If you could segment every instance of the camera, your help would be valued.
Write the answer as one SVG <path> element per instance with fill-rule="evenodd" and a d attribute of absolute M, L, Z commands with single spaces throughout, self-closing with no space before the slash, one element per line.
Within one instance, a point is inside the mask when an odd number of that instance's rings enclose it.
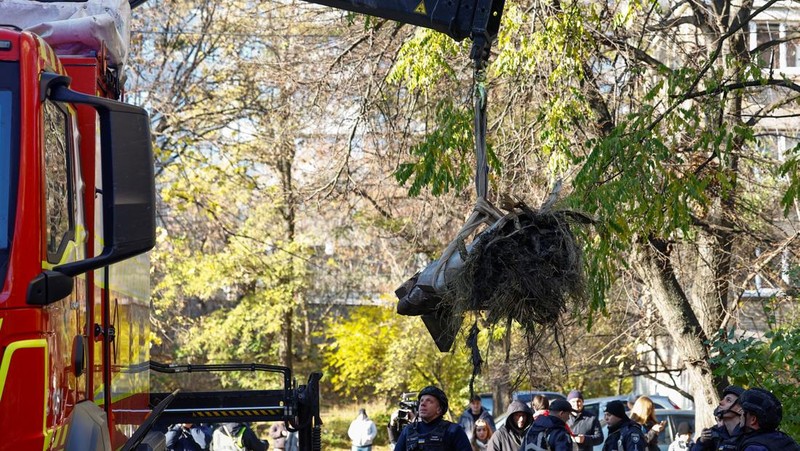
<path fill-rule="evenodd" d="M 405 426 L 411 423 L 416 415 L 418 406 L 418 402 L 415 398 L 417 393 L 403 393 L 399 405 L 399 409 L 392 414 L 388 427 L 389 436 L 391 443 L 396 443 L 397 439 Z"/>
<path fill-rule="evenodd" d="M 399 401 L 399 409 L 397 415 L 398 420 L 408 420 L 411 415 L 416 415 L 417 410 L 418 406 L 418 401 Z"/>

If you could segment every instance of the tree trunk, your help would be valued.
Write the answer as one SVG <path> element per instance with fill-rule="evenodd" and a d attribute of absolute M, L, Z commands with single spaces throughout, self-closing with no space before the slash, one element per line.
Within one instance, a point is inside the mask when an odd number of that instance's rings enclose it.
<path fill-rule="evenodd" d="M 653 303 L 659 312 L 678 352 L 682 357 L 690 382 L 689 392 L 693 395 L 695 406 L 697 426 L 698 430 L 713 425 L 713 411 L 718 402 L 717 384 L 708 361 L 708 350 L 705 344 L 707 337 L 700 324 L 683 289 L 675 276 L 669 256 L 669 247 L 665 242 L 652 238 L 638 243 L 634 257 L 634 267 L 650 291 Z"/>

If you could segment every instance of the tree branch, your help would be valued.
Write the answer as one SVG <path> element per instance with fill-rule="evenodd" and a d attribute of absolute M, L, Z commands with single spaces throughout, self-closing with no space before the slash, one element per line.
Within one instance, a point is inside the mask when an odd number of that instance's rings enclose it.
<path fill-rule="evenodd" d="M 770 79 L 765 81 L 755 80 L 733 83 L 723 85 L 711 90 L 698 91 L 690 94 L 686 94 L 679 96 L 672 96 L 682 98 L 683 100 L 687 100 L 709 95 L 715 95 L 733 90 L 736 90 L 750 87 L 767 86 L 776 86 L 785 87 L 800 92 L 800 85 L 787 79 Z"/>

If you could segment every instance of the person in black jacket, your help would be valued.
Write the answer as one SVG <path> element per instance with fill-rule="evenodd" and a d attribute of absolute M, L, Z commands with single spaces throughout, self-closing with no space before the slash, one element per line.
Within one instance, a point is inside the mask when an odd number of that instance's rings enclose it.
<path fill-rule="evenodd" d="M 646 440 L 641 427 L 630 419 L 625 412 L 625 405 L 620 401 L 611 401 L 606 406 L 604 419 L 608 426 L 608 436 L 604 442 L 603 451 L 644 451 L 647 447 Z"/>
<path fill-rule="evenodd" d="M 782 404 L 771 392 L 760 388 L 752 388 L 745 391 L 740 398 L 741 406 L 744 412 L 743 419 L 743 434 L 738 445 L 738 451 L 800 451 L 800 445 L 792 438 L 778 429 L 782 420 Z"/>
<path fill-rule="evenodd" d="M 394 449 L 398 451 L 472 451 L 471 445 L 464 430 L 458 425 L 448 421 L 443 418 L 448 409 L 448 400 L 446 394 L 436 386 L 429 386 L 422 389 L 418 394 L 419 402 L 416 421 L 403 428 Z"/>
<path fill-rule="evenodd" d="M 480 395 L 473 395 L 470 399 L 470 404 L 460 417 L 458 423 L 465 431 L 469 439 L 473 439 L 473 430 L 475 422 L 479 419 L 483 419 L 489 426 L 493 433 L 496 429 L 494 420 L 491 414 L 482 406 Z"/>
<path fill-rule="evenodd" d="M 570 416 L 573 411 L 573 409 L 569 402 L 562 399 L 557 399 L 550 403 L 548 415 L 541 415 L 535 420 L 527 432 L 520 448 L 520 451 L 541 451 L 545 450 L 554 451 L 571 451 L 573 446 L 573 442 L 567 427 L 566 421 Z"/>
<path fill-rule="evenodd" d="M 566 422 L 572 432 L 574 444 L 573 451 L 592 451 L 594 446 L 602 444 L 604 437 L 600 423 L 598 418 L 584 411 L 584 399 L 581 391 L 577 390 L 573 390 L 568 394 L 567 399 L 575 411 Z"/>
<path fill-rule="evenodd" d="M 701 432 L 699 439 L 692 446 L 691 451 L 735 451 L 741 434 L 741 417 L 744 413 L 738 400 L 745 390 L 742 387 L 731 385 L 724 389 L 718 405 L 713 412 L 719 424 L 705 429 Z"/>

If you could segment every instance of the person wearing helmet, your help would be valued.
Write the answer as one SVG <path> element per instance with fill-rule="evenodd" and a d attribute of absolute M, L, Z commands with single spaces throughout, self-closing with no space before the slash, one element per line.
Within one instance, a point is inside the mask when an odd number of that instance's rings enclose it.
<path fill-rule="evenodd" d="M 745 391 L 740 398 L 740 402 L 743 412 L 743 434 L 737 448 L 738 451 L 800 451 L 800 445 L 789 436 L 778 429 L 782 419 L 782 404 L 771 392 L 760 388 L 752 388 Z"/>
<path fill-rule="evenodd" d="M 740 422 L 743 411 L 739 401 L 744 389 L 738 386 L 730 385 L 723 390 L 718 406 L 714 409 L 714 414 L 718 424 L 709 428 L 704 429 L 697 441 L 692 447 L 691 451 L 735 451 L 741 434 Z"/>
<path fill-rule="evenodd" d="M 427 386 L 418 393 L 418 404 L 416 420 L 404 428 L 400 435 L 394 449 L 398 451 L 471 451 L 472 447 L 464 429 L 457 424 L 448 421 L 443 418 L 448 409 L 448 400 L 446 394 L 436 386 Z"/>

